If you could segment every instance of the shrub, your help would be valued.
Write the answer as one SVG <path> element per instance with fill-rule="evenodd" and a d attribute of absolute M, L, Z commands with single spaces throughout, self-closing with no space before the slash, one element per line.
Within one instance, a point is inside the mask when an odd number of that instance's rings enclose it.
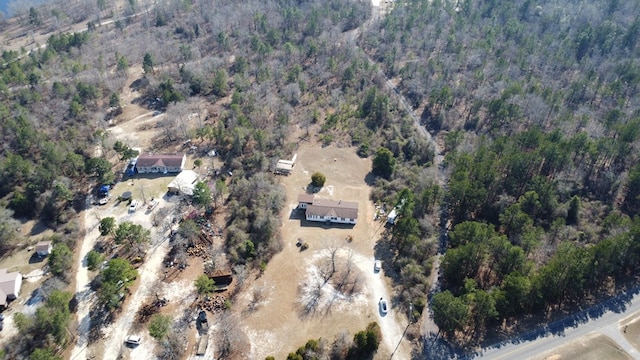
<path fill-rule="evenodd" d="M 59 276 L 66 279 L 67 271 L 71 268 L 73 261 L 73 253 L 66 244 L 56 244 L 53 248 L 49 256 L 49 266 L 50 270 L 54 275 Z"/>
<path fill-rule="evenodd" d="M 354 335 L 354 343 L 349 352 L 348 358 L 367 358 L 377 351 L 382 338 L 380 327 L 376 322 L 370 322 L 365 331 L 360 331 Z"/>
<path fill-rule="evenodd" d="M 151 319 L 149 325 L 149 334 L 154 338 L 159 340 L 165 337 L 169 331 L 172 319 L 169 315 L 155 314 Z"/>
<path fill-rule="evenodd" d="M 91 271 L 95 271 L 97 270 L 104 259 L 104 255 L 94 250 L 91 250 L 87 255 L 87 268 Z"/>
<path fill-rule="evenodd" d="M 323 187 L 326 181 L 326 177 L 322 173 L 316 172 L 311 177 L 311 182 L 314 187 Z"/>
<path fill-rule="evenodd" d="M 197 291 L 200 295 L 206 295 L 212 293 L 215 289 L 215 283 L 213 279 L 209 278 L 209 276 L 205 274 L 202 275 L 201 275 L 195 280 L 195 284 Z"/>

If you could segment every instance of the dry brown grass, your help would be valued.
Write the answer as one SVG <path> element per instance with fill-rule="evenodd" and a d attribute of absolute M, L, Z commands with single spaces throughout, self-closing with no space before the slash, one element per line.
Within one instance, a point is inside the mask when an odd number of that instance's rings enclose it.
<path fill-rule="evenodd" d="M 603 359 L 612 360 L 624 360 L 633 358 L 621 348 L 611 339 L 605 335 L 597 334 L 584 337 L 568 344 L 562 346 L 535 358 L 541 360 L 574 360 L 599 360 Z"/>
<path fill-rule="evenodd" d="M 371 159 L 358 158 L 353 148 L 331 146 L 323 147 L 317 142 L 301 141 L 297 150 L 298 160 L 291 175 L 277 177 L 287 193 L 287 202 L 283 211 L 281 231 L 285 249 L 271 260 L 264 273 L 258 278 L 251 278 L 232 307 L 243 314 L 244 331 L 252 341 L 251 358 L 263 358 L 268 355 L 283 358 L 310 339 L 323 338 L 330 342 L 346 329 L 351 335 L 365 328 L 368 323 L 376 320 L 377 316 L 368 302 L 359 300 L 338 306 L 333 305 L 330 312 L 322 311 L 312 316 L 300 316 L 301 303 L 299 286 L 308 280 L 308 268 L 318 261 L 319 253 L 332 245 L 353 249 L 356 253 L 373 258 L 373 247 L 378 236 L 379 224 L 373 221 L 375 210 L 369 198 L 370 188 L 364 181 L 371 168 Z M 325 186 L 317 196 L 359 202 L 358 224 L 353 228 L 327 226 L 302 222 L 295 208 L 298 194 L 303 193 L 311 180 L 311 174 L 317 171 L 324 173 L 327 179 Z M 300 237 L 310 248 L 302 252 L 295 244 Z M 260 304 L 253 307 L 251 303 L 255 298 L 255 289 L 260 289 Z M 383 359 L 385 350 L 381 349 L 378 355 Z M 349 235 L 354 239 L 350 242 L 345 241 Z M 294 154 L 284 154 L 289 157 Z"/>
<path fill-rule="evenodd" d="M 621 332 L 628 342 L 632 344 L 636 349 L 640 349 L 640 313 L 637 313 L 624 320 L 620 324 L 621 328 Z"/>

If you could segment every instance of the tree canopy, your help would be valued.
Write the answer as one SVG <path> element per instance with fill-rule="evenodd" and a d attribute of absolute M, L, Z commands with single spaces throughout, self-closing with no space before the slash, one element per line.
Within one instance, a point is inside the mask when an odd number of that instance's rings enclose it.
<path fill-rule="evenodd" d="M 392 152 L 388 149 L 383 147 L 377 150 L 375 156 L 373 160 L 373 173 L 388 179 L 391 177 L 395 169 L 396 164 L 396 160 Z"/>

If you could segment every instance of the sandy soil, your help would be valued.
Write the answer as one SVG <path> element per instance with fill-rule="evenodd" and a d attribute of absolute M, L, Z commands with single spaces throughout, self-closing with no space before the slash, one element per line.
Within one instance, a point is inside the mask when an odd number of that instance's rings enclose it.
<path fill-rule="evenodd" d="M 620 325 L 621 329 L 620 331 L 629 343 L 636 348 L 640 350 L 640 313 L 636 313 L 624 321 L 621 321 Z"/>
<path fill-rule="evenodd" d="M 252 343 L 250 358 L 257 359 L 272 355 L 278 358 L 286 358 L 287 354 L 313 338 L 323 338 L 331 341 L 344 330 L 349 331 L 351 339 L 354 333 L 364 329 L 369 322 L 375 321 L 380 324 L 384 339 L 376 358 L 388 358 L 400 341 L 407 322 L 406 316 L 395 311 L 392 303 L 388 316 L 381 317 L 378 308 L 378 301 L 381 296 L 389 300 L 388 284 L 382 273 L 373 273 L 374 253 L 373 248 L 378 237 L 381 224 L 373 221 L 375 210 L 369 199 L 369 186 L 364 182 L 371 168 L 371 159 L 360 159 L 352 148 L 322 147 L 317 144 L 303 143 L 297 151 L 298 159 L 292 175 L 278 178 L 287 191 L 287 205 L 282 214 L 282 235 L 284 242 L 284 250 L 273 258 L 263 275 L 248 286 L 240 297 L 235 308 L 242 312 L 244 329 Z M 310 181 L 310 175 L 317 170 L 326 175 L 327 183 L 317 196 L 359 202 L 358 224 L 354 227 L 336 226 L 332 227 L 301 221 L 296 209 L 298 194 L 302 193 Z M 344 260 L 351 251 L 353 262 L 359 271 L 360 290 L 351 296 L 342 296 L 330 288 L 324 288 L 315 312 L 309 313 L 304 312 L 305 295 L 309 297 L 309 289 L 320 281 L 318 268 L 321 264 L 329 247 L 340 248 L 339 256 Z M 409 359 L 410 345 L 404 340 L 396 353 L 397 359 Z M 261 288 L 264 293 L 261 303 L 251 305 L 255 288 Z M 299 237 L 309 244 L 309 249 L 302 252 L 295 245 Z M 345 241 L 348 235 L 354 237 L 352 242 Z"/>
<path fill-rule="evenodd" d="M 633 359 L 625 352 L 612 340 L 607 336 L 596 334 L 585 337 L 579 340 L 565 345 L 560 348 L 541 355 L 534 359 L 545 360 L 564 360 L 568 359 L 583 360 L 594 360 L 607 359 L 613 360 L 618 359 L 622 360 Z"/>

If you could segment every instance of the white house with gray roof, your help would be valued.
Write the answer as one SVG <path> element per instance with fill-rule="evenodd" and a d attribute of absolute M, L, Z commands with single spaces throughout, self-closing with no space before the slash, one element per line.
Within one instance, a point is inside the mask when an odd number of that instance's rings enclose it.
<path fill-rule="evenodd" d="M 358 203 L 340 200 L 336 201 L 327 199 L 321 199 L 311 195 L 303 194 L 298 198 L 299 204 L 299 208 L 306 209 L 305 213 L 305 217 L 307 221 L 326 222 L 356 225 L 358 216 Z"/>

